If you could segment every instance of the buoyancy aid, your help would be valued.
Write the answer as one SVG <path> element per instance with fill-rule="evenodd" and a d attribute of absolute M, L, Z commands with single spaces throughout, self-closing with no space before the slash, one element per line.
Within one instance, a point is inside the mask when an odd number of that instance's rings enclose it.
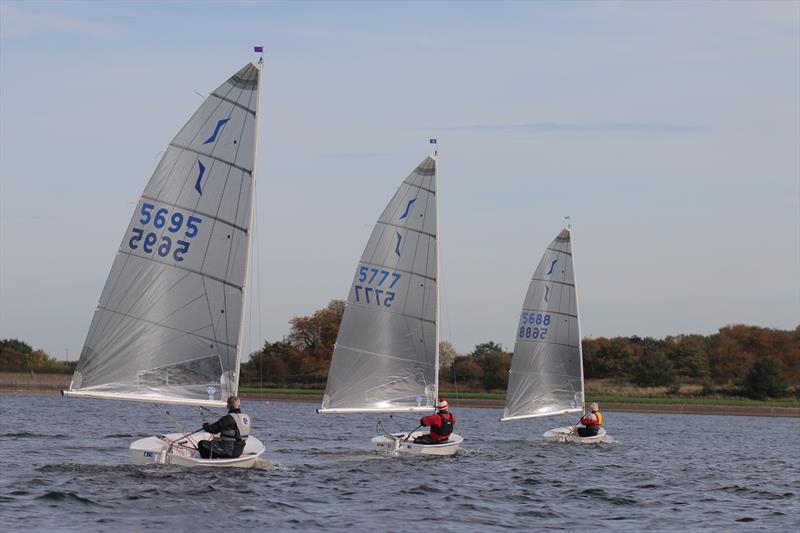
<path fill-rule="evenodd" d="M 438 427 L 431 424 L 431 435 L 435 438 L 442 440 L 449 438 L 453 431 L 454 427 L 454 416 L 448 412 L 441 413 L 441 412 L 433 416 L 438 416 L 440 423 Z"/>
<path fill-rule="evenodd" d="M 593 418 L 589 415 L 582 417 L 580 421 L 585 427 L 590 428 L 595 428 L 599 429 L 602 425 L 602 421 L 603 419 L 602 414 L 598 411 L 596 411 L 591 414 L 595 416 Z"/>
<path fill-rule="evenodd" d="M 227 416 L 229 416 L 235 421 L 235 426 L 230 427 L 223 429 L 220 433 L 221 439 L 225 441 L 245 441 L 249 436 L 252 420 L 249 415 L 239 412 L 229 412 Z"/>

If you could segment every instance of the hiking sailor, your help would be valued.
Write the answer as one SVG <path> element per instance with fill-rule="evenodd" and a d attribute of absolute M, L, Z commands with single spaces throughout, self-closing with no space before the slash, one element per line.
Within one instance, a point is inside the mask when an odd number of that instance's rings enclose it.
<path fill-rule="evenodd" d="M 198 451 L 203 459 L 212 459 L 235 458 L 240 457 L 245 447 L 246 440 L 250 432 L 252 420 L 250 416 L 241 412 L 239 398 L 235 396 L 230 396 L 227 401 L 228 413 L 213 424 L 203 423 L 203 430 L 213 435 L 220 434 L 212 440 L 201 440 L 198 444 Z"/>
<path fill-rule="evenodd" d="M 426 435 L 422 435 L 415 438 L 414 442 L 418 444 L 442 444 L 447 442 L 453 430 L 456 421 L 454 415 L 448 412 L 448 402 L 441 397 L 436 404 L 436 413 L 432 415 L 420 419 L 420 426 L 430 426 L 430 433 Z"/>

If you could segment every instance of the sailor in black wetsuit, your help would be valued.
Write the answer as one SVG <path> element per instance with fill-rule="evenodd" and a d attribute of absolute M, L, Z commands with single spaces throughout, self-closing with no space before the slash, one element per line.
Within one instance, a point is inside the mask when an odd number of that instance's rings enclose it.
<path fill-rule="evenodd" d="M 239 398 L 232 395 L 227 401 L 228 413 L 213 424 L 203 423 L 203 430 L 211 434 L 219 434 L 220 436 L 211 440 L 201 440 L 198 444 L 198 451 L 203 459 L 234 458 L 240 457 L 246 445 L 246 440 L 249 435 L 252 421 L 250 416 L 241 412 Z"/>

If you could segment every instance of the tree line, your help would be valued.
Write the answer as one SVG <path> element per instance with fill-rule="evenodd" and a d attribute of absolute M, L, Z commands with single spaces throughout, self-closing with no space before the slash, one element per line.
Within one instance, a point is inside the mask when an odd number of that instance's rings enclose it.
<path fill-rule="evenodd" d="M 792 393 L 800 396 L 800 326 L 790 331 L 743 325 L 729 325 L 710 335 L 677 335 L 659 339 L 640 336 L 586 339 L 582 341 L 585 378 L 606 380 L 643 387 L 662 387 L 673 393 L 686 384 L 702 385 L 703 392 L 750 396 L 755 398 L 782 397 Z M 324 388 L 336 338 L 345 307 L 343 300 L 332 300 L 327 306 L 308 316 L 296 316 L 291 320 L 289 333 L 280 341 L 268 342 L 241 364 L 241 384 L 301 388 Z M 477 344 L 469 354 L 458 354 L 449 342 L 440 342 L 440 385 L 444 388 L 479 391 L 505 391 L 513 355 L 493 340 Z M 32 371 L 71 372 L 76 364 L 57 360 L 18 339 L 0 340 L 0 371 Z"/>
<path fill-rule="evenodd" d="M 28 372 L 32 371 L 62 373 L 69 373 L 73 371 L 76 363 L 72 363 L 58 360 L 52 357 L 44 351 L 39 349 L 33 349 L 33 347 L 25 342 L 17 339 L 4 339 L 0 341 L 0 371 L 5 371 Z"/>
<path fill-rule="evenodd" d="M 759 398 L 785 396 L 791 392 L 800 393 L 800 326 L 792 330 L 781 330 L 742 325 L 729 325 L 710 335 L 677 335 L 659 339 L 638 336 L 588 339 L 582 341 L 585 378 L 607 380 L 644 387 L 665 387 L 668 391 L 677 392 L 682 384 L 703 385 L 703 392 L 743 395 Z M 332 300 L 328 305 L 309 316 L 297 316 L 290 321 L 290 333 L 278 342 L 266 342 L 261 350 L 252 354 L 242 368 L 242 381 L 255 385 L 324 388 L 326 377 L 344 308 L 344 301 Z M 445 387 L 458 387 L 463 390 L 498 391 L 506 389 L 512 354 L 493 340 L 478 344 L 469 354 L 458 354 L 449 342 L 440 343 L 440 384 Z"/>

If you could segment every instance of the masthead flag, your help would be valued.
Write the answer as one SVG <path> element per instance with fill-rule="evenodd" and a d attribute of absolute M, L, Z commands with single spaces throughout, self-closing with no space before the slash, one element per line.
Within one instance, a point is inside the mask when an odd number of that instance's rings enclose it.
<path fill-rule="evenodd" d="M 433 138 L 432 137 L 429 141 L 430 144 L 437 144 L 437 139 Z"/>
<path fill-rule="evenodd" d="M 254 48 L 254 52 L 263 53 L 263 46 L 255 46 Z"/>

